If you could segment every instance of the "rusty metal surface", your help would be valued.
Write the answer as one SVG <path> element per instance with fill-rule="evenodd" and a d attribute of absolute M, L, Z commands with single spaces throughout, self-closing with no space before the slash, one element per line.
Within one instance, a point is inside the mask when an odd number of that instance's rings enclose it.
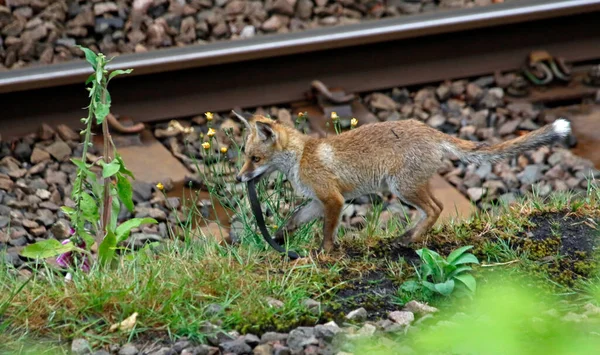
<path fill-rule="evenodd" d="M 262 36 L 255 39 L 173 49 L 117 57 L 111 68 L 135 68 L 134 74 L 115 80 L 111 85 L 113 112 L 131 117 L 142 122 L 188 116 L 206 111 L 228 110 L 234 107 L 248 107 L 286 103 L 301 99 L 312 80 L 319 79 L 334 87 L 342 87 L 352 92 L 361 92 L 469 76 L 488 74 L 495 70 L 509 70 L 519 68 L 530 51 L 544 49 L 571 62 L 583 61 L 600 58 L 600 28 L 597 24 L 600 12 L 600 1 L 571 0 L 567 1 L 521 1 L 481 8 L 395 18 L 349 26 L 321 29 L 282 35 Z M 85 113 L 81 108 L 87 105 L 83 81 L 91 71 L 84 63 L 74 62 L 46 67 L 24 69 L 0 73 L 0 102 L 2 109 L 0 132 L 4 137 L 23 134 L 35 129 L 40 122 L 76 124 Z"/>

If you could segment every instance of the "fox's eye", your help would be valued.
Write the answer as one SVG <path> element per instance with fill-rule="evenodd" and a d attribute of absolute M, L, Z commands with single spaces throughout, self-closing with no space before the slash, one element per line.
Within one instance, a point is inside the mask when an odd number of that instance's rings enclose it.
<path fill-rule="evenodd" d="M 261 158 L 256 156 L 252 156 L 252 158 L 251 158 L 253 162 L 258 163 L 261 159 Z"/>

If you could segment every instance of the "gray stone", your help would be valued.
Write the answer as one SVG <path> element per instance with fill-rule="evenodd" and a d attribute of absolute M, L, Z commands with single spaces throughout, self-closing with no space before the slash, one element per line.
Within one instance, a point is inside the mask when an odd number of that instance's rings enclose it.
<path fill-rule="evenodd" d="M 518 179 L 520 180 L 522 184 L 526 184 L 527 185 L 532 184 L 539 180 L 542 176 L 542 166 L 538 165 L 529 165 L 525 167 L 525 168 L 521 173 L 517 174 Z"/>
<path fill-rule="evenodd" d="M 511 204 L 517 201 L 516 197 L 514 193 L 510 192 L 502 195 L 498 198 L 499 202 L 507 205 Z"/>
<path fill-rule="evenodd" d="M 190 341 L 186 339 L 179 339 L 173 346 L 173 350 L 179 353 L 183 350 L 190 347 L 192 345 Z"/>
<path fill-rule="evenodd" d="M 138 350 L 135 345 L 131 344 L 126 344 L 119 350 L 118 355 L 136 355 L 138 354 Z"/>
<path fill-rule="evenodd" d="M 502 136 L 507 135 L 514 133 L 517 128 L 521 123 L 521 119 L 513 119 L 502 124 L 498 130 L 498 134 Z"/>
<path fill-rule="evenodd" d="M 404 305 L 404 310 L 410 312 L 411 312 L 415 314 L 424 315 L 438 312 L 438 309 L 436 308 L 420 302 L 413 300 Z"/>
<path fill-rule="evenodd" d="M 377 329 L 374 325 L 367 323 L 368 324 L 364 324 L 358 331 L 357 334 L 365 336 L 370 336 L 374 335 Z"/>
<path fill-rule="evenodd" d="M 303 303 L 303 305 L 307 307 L 312 313 L 317 314 L 320 312 L 321 303 L 312 299 L 306 299 Z"/>
<path fill-rule="evenodd" d="M 221 350 L 225 353 L 242 354 L 251 354 L 252 352 L 252 348 L 241 339 L 236 339 L 238 340 L 228 341 L 221 344 L 220 345 Z"/>
<path fill-rule="evenodd" d="M 298 327 L 290 332 L 287 340 L 287 344 L 290 349 L 294 352 L 301 351 L 305 346 L 314 344 L 318 345 L 318 341 L 315 337 L 314 332 L 314 328 L 310 327 Z"/>
<path fill-rule="evenodd" d="M 353 321 L 358 321 L 358 322 L 366 320 L 366 319 L 368 315 L 366 309 L 361 307 L 361 308 L 354 310 L 350 312 L 346 315 L 346 318 Z"/>
<path fill-rule="evenodd" d="M 149 355 L 177 355 L 178 353 L 178 352 L 168 347 L 163 347 L 158 350 L 150 353 Z"/>
<path fill-rule="evenodd" d="M 331 341 L 335 336 L 337 334 L 341 332 L 342 331 L 340 327 L 333 321 L 332 321 L 323 325 L 321 324 L 315 326 L 314 330 L 314 334 L 317 338 L 321 338 L 327 341 Z"/>
<path fill-rule="evenodd" d="M 253 348 L 260 344 L 260 338 L 257 336 L 253 334 L 246 334 L 243 339 L 244 339 L 245 343 L 252 347 Z"/>
<path fill-rule="evenodd" d="M 46 182 L 51 185 L 53 184 L 61 186 L 63 186 L 67 185 L 67 175 L 66 173 L 61 171 L 47 170 L 46 173 Z"/>
<path fill-rule="evenodd" d="M 135 181 L 132 183 L 133 193 L 133 201 L 136 203 L 144 202 L 150 200 L 152 196 L 153 185 L 149 183 L 139 181 Z"/>
<path fill-rule="evenodd" d="M 44 149 L 49 153 L 49 154 L 57 160 L 59 161 L 63 161 L 71 155 L 72 151 L 68 144 L 64 142 L 59 140 Z"/>
<path fill-rule="evenodd" d="M 467 189 L 467 193 L 469 197 L 471 200 L 476 202 L 480 200 L 483 196 L 485 192 L 485 189 L 481 187 L 472 187 Z"/>
<path fill-rule="evenodd" d="M 388 318 L 396 323 L 401 325 L 403 326 L 407 326 L 411 324 L 414 320 L 414 315 L 412 312 L 406 311 L 394 311 L 394 312 L 389 313 Z"/>
<path fill-rule="evenodd" d="M 91 353 L 91 348 L 89 342 L 85 339 L 79 338 L 72 340 L 71 348 L 71 352 L 76 355 L 80 355 L 89 354 Z"/>
<path fill-rule="evenodd" d="M 288 335 L 287 333 L 267 332 L 261 336 L 261 343 L 278 342 L 283 342 L 287 340 L 288 339 Z"/>

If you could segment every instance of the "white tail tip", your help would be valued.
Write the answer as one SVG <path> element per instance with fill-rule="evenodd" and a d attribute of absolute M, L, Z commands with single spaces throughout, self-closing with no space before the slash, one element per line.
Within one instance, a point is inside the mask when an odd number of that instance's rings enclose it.
<path fill-rule="evenodd" d="M 570 122 L 564 119 L 560 118 L 553 122 L 553 128 L 556 133 L 562 136 L 567 136 L 571 131 Z"/>

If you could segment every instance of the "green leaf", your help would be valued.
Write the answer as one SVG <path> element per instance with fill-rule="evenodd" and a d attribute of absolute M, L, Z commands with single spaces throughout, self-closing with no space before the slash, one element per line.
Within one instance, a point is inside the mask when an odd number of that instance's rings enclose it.
<path fill-rule="evenodd" d="M 115 159 L 118 160 L 121 165 L 120 173 L 130 176 L 132 179 L 136 179 L 135 178 L 132 172 L 125 167 L 125 163 L 122 158 L 118 153 L 119 152 L 115 152 Z"/>
<path fill-rule="evenodd" d="M 419 284 L 415 281 L 413 280 L 412 280 L 404 282 L 401 286 L 401 289 L 406 292 L 412 293 L 416 292 L 419 288 Z"/>
<path fill-rule="evenodd" d="M 61 209 L 67 216 L 69 216 L 76 212 L 76 210 L 70 207 L 66 206 L 62 206 Z"/>
<path fill-rule="evenodd" d="M 81 160 L 81 159 L 74 158 L 70 160 L 73 162 L 74 166 L 75 165 L 80 169 L 85 171 L 89 170 L 89 168 L 86 163 Z"/>
<path fill-rule="evenodd" d="M 158 223 L 155 219 L 151 218 L 135 218 L 128 220 L 117 227 L 116 230 L 117 242 L 119 243 L 123 241 L 128 238 L 131 229 L 139 227 L 143 224 Z"/>
<path fill-rule="evenodd" d="M 448 275 L 448 278 L 451 278 L 456 276 L 457 275 L 461 274 L 466 271 L 470 271 L 473 269 L 469 266 L 461 266 L 459 267 L 458 267 L 452 272 Z"/>
<path fill-rule="evenodd" d="M 133 212 L 134 208 L 134 204 L 132 199 L 133 195 L 133 191 L 132 186 L 128 179 L 123 174 L 117 174 L 117 191 L 119 199 L 130 212 Z"/>
<path fill-rule="evenodd" d="M 115 160 L 114 160 L 109 163 L 103 165 L 102 177 L 104 178 L 108 178 L 116 174 L 120 169 L 120 165 L 119 161 Z"/>
<path fill-rule="evenodd" d="M 116 247 L 118 243 L 115 235 L 112 231 L 108 231 L 105 237 L 101 243 L 98 249 L 99 260 L 101 265 L 105 265 L 110 262 L 113 258 L 115 254 Z"/>
<path fill-rule="evenodd" d="M 96 70 L 97 66 L 97 56 L 93 51 L 89 49 L 78 45 L 77 47 L 83 51 L 85 55 L 87 62 L 91 65 L 94 70 Z"/>
<path fill-rule="evenodd" d="M 109 81 L 113 78 L 119 75 L 128 74 L 129 74 L 134 70 L 132 69 L 122 70 L 118 69 L 120 70 L 115 70 L 110 73 L 109 77 Z"/>
<path fill-rule="evenodd" d="M 102 79 L 103 75 L 102 68 L 103 70 L 102 66 L 97 66 L 96 71 L 96 81 L 100 86 L 102 83 Z"/>
<path fill-rule="evenodd" d="M 21 251 L 21 255 L 28 258 L 37 259 L 39 258 L 42 259 L 54 257 L 67 252 L 74 250 L 76 247 L 74 243 L 70 243 L 64 244 L 55 239 L 47 239 L 27 246 Z"/>
<path fill-rule="evenodd" d="M 81 205 L 81 211 L 85 219 L 92 223 L 96 223 L 99 219 L 98 207 L 95 199 L 91 197 L 88 193 L 82 191 L 81 196 L 82 196 Z"/>
<path fill-rule="evenodd" d="M 443 283 L 438 283 L 434 285 L 434 287 L 435 291 L 443 295 L 444 296 L 448 296 L 453 292 L 455 285 L 455 283 L 453 279 L 451 279 Z"/>
<path fill-rule="evenodd" d="M 464 254 L 454 261 L 453 264 L 456 265 L 465 264 L 470 263 L 479 264 L 479 262 L 477 258 L 472 254 L 468 253 L 469 254 Z"/>
<path fill-rule="evenodd" d="M 455 260 L 465 252 L 473 248 L 473 246 L 465 246 L 455 250 L 448 255 L 447 260 L 448 263 L 453 264 Z"/>
<path fill-rule="evenodd" d="M 432 283 L 428 281 L 422 281 L 422 285 L 433 292 L 437 292 L 435 288 L 435 284 Z"/>
<path fill-rule="evenodd" d="M 86 86 L 93 81 L 95 77 L 95 73 L 94 73 L 90 75 L 86 80 L 85 84 Z"/>
<path fill-rule="evenodd" d="M 96 119 L 97 124 L 102 124 L 102 123 L 106 117 L 110 112 L 110 104 L 107 104 L 99 102 L 96 107 L 95 111 L 94 111 Z"/>
<path fill-rule="evenodd" d="M 474 293 L 476 290 L 476 281 L 474 277 L 470 274 L 462 274 L 454 277 L 454 279 L 456 279 L 463 283 L 470 291 Z"/>

